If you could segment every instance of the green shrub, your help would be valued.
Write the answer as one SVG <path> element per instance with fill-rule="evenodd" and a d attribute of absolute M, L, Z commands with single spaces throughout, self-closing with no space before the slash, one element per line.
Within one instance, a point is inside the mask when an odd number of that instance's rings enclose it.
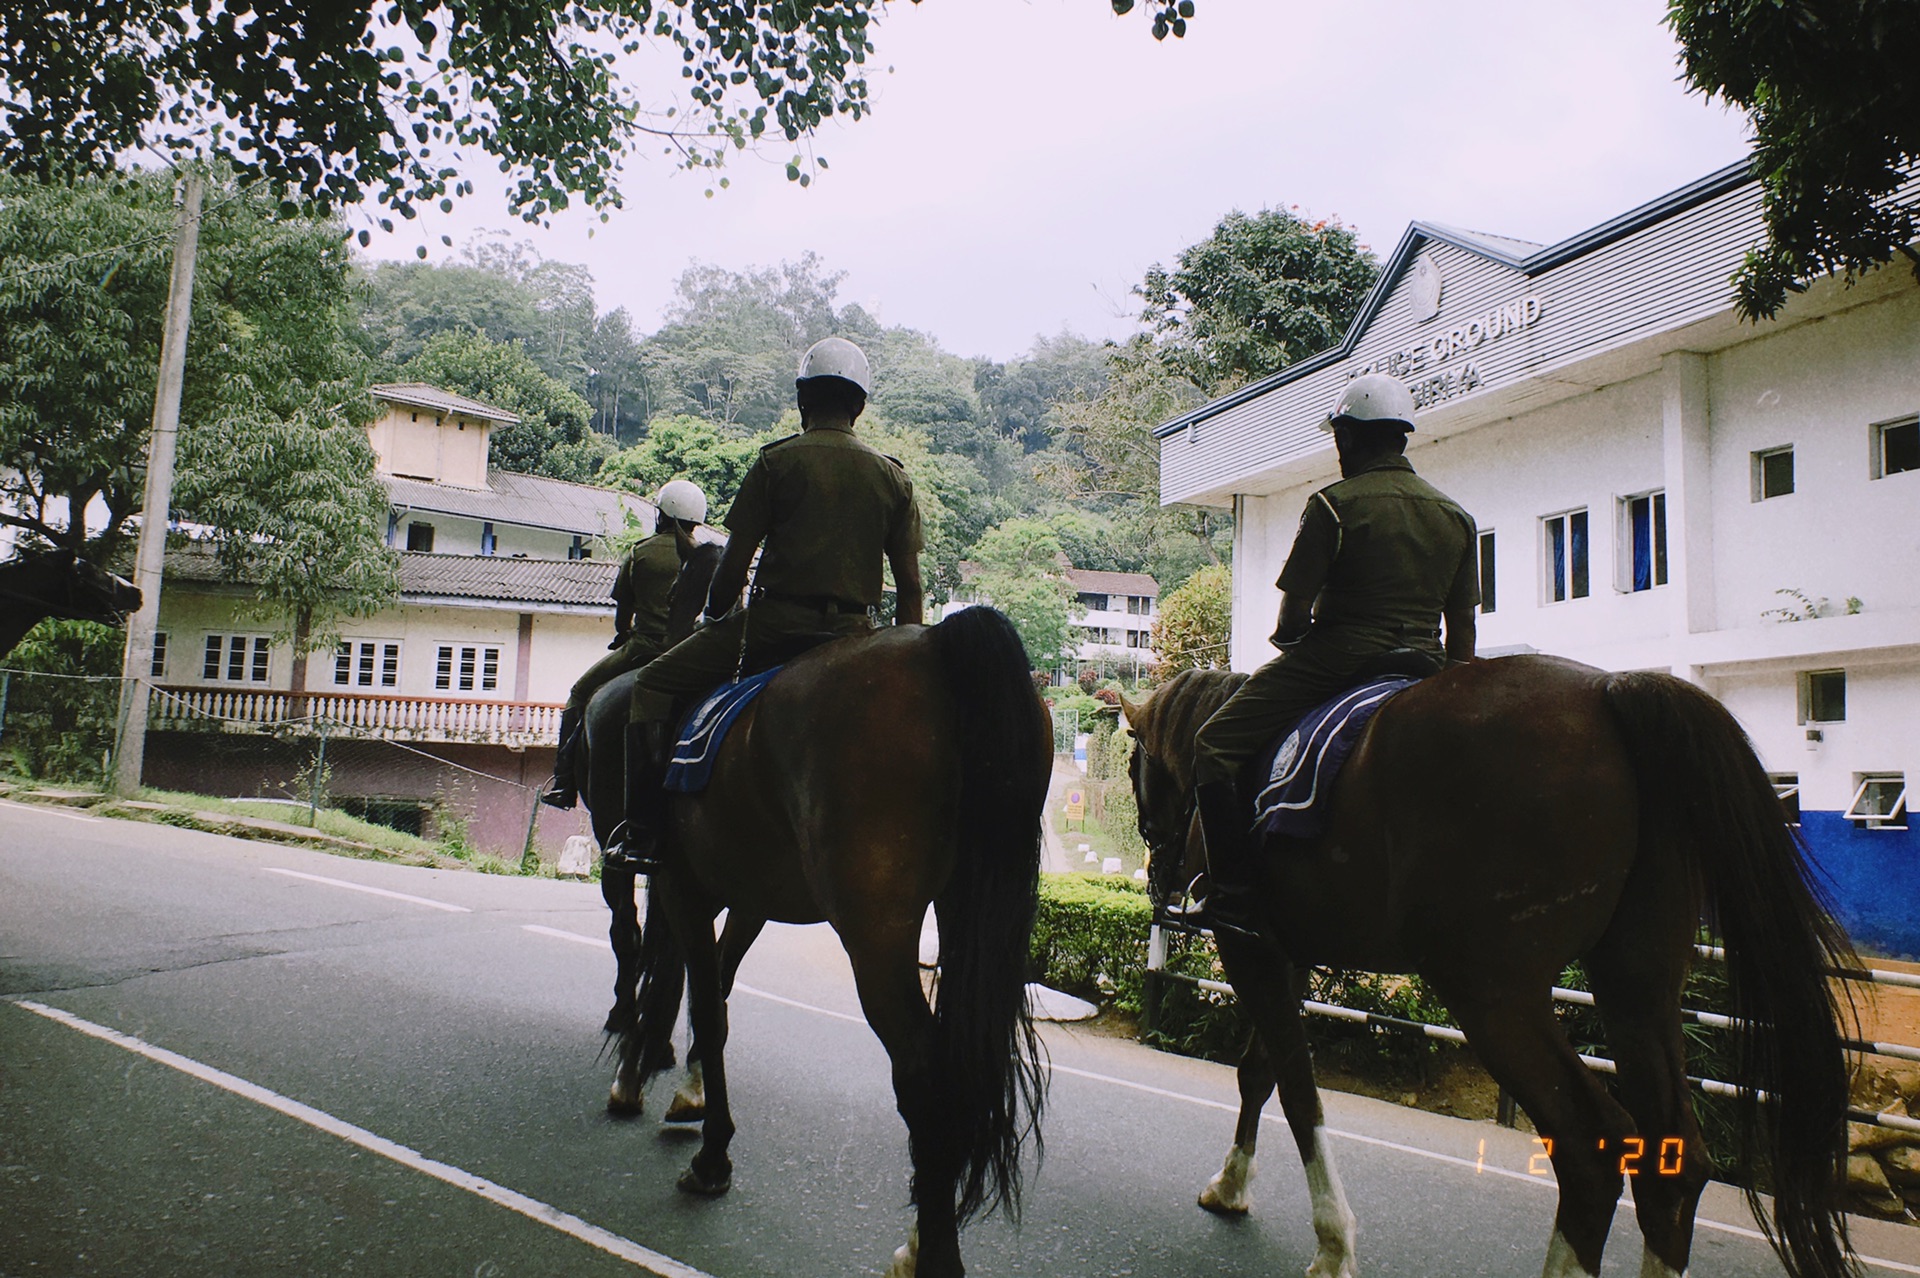
<path fill-rule="evenodd" d="M 9 677 L 0 742 L 21 772 L 37 780 L 96 782 L 102 778 L 104 758 L 112 747 L 117 720 L 123 630 L 94 623 L 49 619 L 38 624 L 4 659 L 14 673 Z"/>
<path fill-rule="evenodd" d="M 1137 1014 L 1142 1008 L 1151 908 L 1143 885 L 1128 878 L 1077 874 L 1042 874 L 1039 905 L 1031 942 L 1032 967 L 1037 979 L 1047 985 Z"/>

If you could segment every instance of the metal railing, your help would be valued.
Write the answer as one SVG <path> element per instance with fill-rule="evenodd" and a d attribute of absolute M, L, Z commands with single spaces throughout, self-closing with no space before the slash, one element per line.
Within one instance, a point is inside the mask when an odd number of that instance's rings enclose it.
<path fill-rule="evenodd" d="M 1305 999 L 1300 1006 L 1308 1014 L 1372 1026 L 1389 1032 L 1411 1034 L 1463 1045 L 1469 1043 L 1466 1034 L 1457 1028 L 1426 1023 Z M 1169 980 L 1237 998 L 1230 984 L 1167 970 L 1165 931 L 1158 921 L 1150 929 L 1148 971 L 1150 979 Z M 1849 969 L 1831 968 L 1826 974 L 1849 981 L 1920 989 L 1920 974 L 1870 968 Z M 1852 1051 L 1920 1062 L 1920 1046 L 1842 1038 L 1842 1044 Z M 1852 1121 L 1920 1135 L 1920 1119 L 1849 1108 L 1848 1117 Z M 1683 1007 L 1682 1018 L 1713 1028 L 1735 1028 L 1739 1021 L 1721 1014 Z M 1747 1090 L 1725 1081 L 1689 1076 L 1689 1083 L 1709 1095 L 1736 1096 Z M 1553 987 L 1553 1000 L 1571 1005 L 1594 1006 L 1590 992 Z M 1583 1064 L 1597 1072 L 1617 1073 L 1617 1064 L 1608 1058 L 1578 1054 Z M 1512 1126 L 1512 1101 L 1502 1090 L 1500 1108 L 1502 1125 Z M 1724 961 L 1724 948 L 1700 945 L 1695 950 L 1704 957 Z M 1761 1100 L 1768 1099 L 1766 1092 L 1757 1093 Z"/>

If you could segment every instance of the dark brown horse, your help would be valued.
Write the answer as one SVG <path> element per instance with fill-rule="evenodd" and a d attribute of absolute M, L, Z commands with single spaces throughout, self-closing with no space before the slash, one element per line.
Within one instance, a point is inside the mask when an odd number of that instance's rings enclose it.
<path fill-rule="evenodd" d="M 668 825 L 669 866 L 653 877 L 644 939 L 639 1019 L 623 1045 L 624 1061 L 646 1073 L 666 1062 L 684 974 L 695 1048 L 705 1066 L 705 1139 L 679 1184 L 690 1193 L 719 1194 L 730 1185 L 725 989 L 736 954 L 714 941 L 714 917 L 726 908 L 730 929 L 767 921 L 832 924 L 848 954 L 865 1016 L 890 1056 L 897 1107 L 908 1127 L 917 1223 L 890 1273 L 938 1278 L 962 1274 L 957 1228 L 971 1215 L 998 1206 L 1017 1211 L 1023 1146 L 1037 1137 L 1043 1085 L 1025 991 L 1029 940 L 1037 898 L 1040 824 L 1051 767 L 1051 725 L 1030 681 L 1029 662 L 1011 623 L 991 608 L 974 606 L 932 627 L 897 627 L 821 645 L 790 661 L 734 726 L 703 794 L 673 798 Z M 929 904 L 936 912 L 941 940 L 938 980 L 931 1007 L 918 970 L 918 939 Z"/>
<path fill-rule="evenodd" d="M 0 563 L 0 657 L 10 652 L 24 636 L 46 617 L 118 624 L 141 605 L 141 593 L 134 585 L 66 549 L 31 549 Z"/>
<path fill-rule="evenodd" d="M 1225 970 L 1257 1030 L 1239 1075 L 1242 1107 L 1233 1150 L 1201 1201 L 1215 1211 L 1244 1211 L 1260 1109 L 1275 1086 L 1308 1173 L 1318 1245 L 1312 1278 L 1352 1278 L 1354 1222 L 1330 1160 L 1299 1003 L 1299 978 L 1307 965 L 1421 975 L 1446 1002 L 1490 1073 L 1525 1109 L 1550 1149 L 1561 1197 L 1545 1267 L 1547 1278 L 1595 1275 L 1626 1171 L 1645 1245 L 1642 1278 L 1682 1275 L 1689 1257 L 1696 1204 L 1711 1167 L 1690 1104 L 1679 998 L 1703 916 L 1724 939 L 1741 1068 L 1742 1108 L 1740 1162 L 1751 1172 L 1764 1168 L 1775 1196 L 1770 1219 L 1753 1207 L 1793 1278 L 1837 1278 L 1852 1272 L 1837 1197 L 1844 1167 L 1847 1075 L 1834 996 L 1822 970 L 1851 959 L 1846 941 L 1811 889 L 1809 868 L 1745 734 L 1721 704 L 1690 684 L 1662 674 L 1611 674 L 1552 657 L 1514 657 L 1462 665 L 1413 686 L 1378 712 L 1337 780 L 1327 832 L 1314 843 L 1270 847 L 1260 896 L 1270 939 L 1216 938 Z M 1188 671 L 1127 712 L 1136 743 L 1133 782 L 1159 895 L 1199 868 L 1189 780 L 1194 733 L 1242 676 Z M 1618 1066 L 1618 1100 L 1584 1066 L 1556 1025 L 1550 990 L 1564 967 L 1583 963 Z"/>

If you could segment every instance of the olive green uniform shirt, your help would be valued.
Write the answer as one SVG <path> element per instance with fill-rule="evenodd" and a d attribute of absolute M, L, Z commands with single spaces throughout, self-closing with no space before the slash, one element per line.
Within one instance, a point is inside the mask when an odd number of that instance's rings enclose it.
<path fill-rule="evenodd" d="M 878 606 L 883 595 L 883 565 L 886 559 L 917 557 L 924 541 L 911 483 L 901 463 L 873 449 L 846 430 L 818 427 L 765 446 L 747 474 L 723 523 L 732 535 L 764 543 L 754 580 L 754 593 L 775 599 L 833 601 L 862 608 Z"/>
<path fill-rule="evenodd" d="M 681 566 L 676 541 L 671 531 L 660 531 L 642 540 L 627 553 L 618 570 L 612 592 L 616 607 L 616 631 L 630 634 L 630 640 L 643 640 L 655 651 L 663 645 L 667 626 L 669 590 Z"/>

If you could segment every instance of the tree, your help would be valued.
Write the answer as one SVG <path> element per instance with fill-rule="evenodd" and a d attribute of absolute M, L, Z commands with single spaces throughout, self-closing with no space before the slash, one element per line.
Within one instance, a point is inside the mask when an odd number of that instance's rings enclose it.
<path fill-rule="evenodd" d="M 230 574 L 254 587 L 260 608 L 294 630 L 380 609 L 397 590 L 392 554 L 384 547 L 384 497 L 362 427 L 372 408 L 365 393 L 370 370 L 351 338 L 347 255 L 338 223 L 280 216 L 269 200 L 228 183 L 215 183 L 204 216 L 181 415 L 180 465 L 173 511 L 182 519 L 210 525 Z M 144 458 L 170 264 L 173 184 L 164 175 L 137 175 L 54 186 L 0 177 L 0 411 L 0 522 L 104 560 L 121 551 L 144 496 Z M 250 497 L 298 489 L 301 499 L 266 509 Z"/>
<path fill-rule="evenodd" d="M 1184 585 L 1161 598 L 1159 614 L 1152 625 L 1152 641 L 1157 657 L 1156 676 L 1163 680 L 1184 669 L 1226 668 L 1229 663 L 1229 643 L 1231 632 L 1231 575 L 1227 567 L 1215 565 L 1200 569 Z"/>
<path fill-rule="evenodd" d="M 1913 50 L 1920 45 L 1920 7 L 1907 0 L 1801 0 L 1795 4 L 1753 3 L 1749 0 L 1669 0 L 1668 20 L 1680 42 L 1685 81 L 1704 95 L 1721 97 L 1748 113 L 1756 141 L 1752 167 L 1762 186 L 1765 241 L 1749 250 L 1733 281 L 1739 310 L 1749 319 L 1770 318 L 1815 274 L 1840 271 L 1849 280 L 1902 254 L 1920 271 L 1920 255 L 1912 246 L 1920 231 L 1913 205 L 1896 201 L 1920 155 L 1920 79 L 1912 71 Z"/>
<path fill-rule="evenodd" d="M 1265 376 L 1337 343 L 1379 275 L 1377 260 L 1338 219 L 1309 220 L 1294 208 L 1266 209 L 1251 217 L 1237 210 L 1229 213 L 1206 239 L 1181 251 L 1171 272 L 1156 263 L 1135 292 L 1146 302 L 1141 319 L 1159 339 L 1167 365 L 1212 396 Z"/>
<path fill-rule="evenodd" d="M 718 425 L 704 418 L 683 415 L 655 420 L 645 440 L 608 458 L 597 477 L 602 484 L 617 484 L 649 498 L 665 483 L 678 477 L 698 483 L 708 497 L 710 518 L 717 521 L 729 507 L 761 446 L 778 436 L 773 432 L 748 440 L 725 434 Z"/>
<path fill-rule="evenodd" d="M 399 371 L 404 378 L 427 383 L 471 397 L 519 416 L 519 423 L 492 432 L 489 463 L 503 469 L 585 482 L 613 450 L 612 443 L 599 436 L 588 438 L 592 407 L 577 393 L 541 370 L 518 341 L 497 342 L 484 332 L 464 333 L 447 331 L 432 337 L 419 354 Z"/>
<path fill-rule="evenodd" d="M 1012 621 L 1035 668 L 1047 671 L 1074 651 L 1070 609 L 1073 593 L 1060 564 L 1061 550 L 1057 538 L 1045 524 L 1035 519 L 1009 519 L 983 535 L 971 553 L 982 569 L 977 583 L 982 594 Z"/>

